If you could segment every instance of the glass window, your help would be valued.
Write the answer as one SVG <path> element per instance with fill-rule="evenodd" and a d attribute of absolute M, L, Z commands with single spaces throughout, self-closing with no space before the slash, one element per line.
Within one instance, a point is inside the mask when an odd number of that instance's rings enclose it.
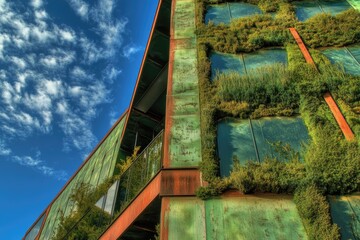
<path fill-rule="evenodd" d="M 41 218 L 38 221 L 33 227 L 27 235 L 26 234 L 25 240 L 35 240 L 35 239 L 39 232 L 42 225 L 43 221 L 45 217 L 45 214 L 43 214 Z"/>

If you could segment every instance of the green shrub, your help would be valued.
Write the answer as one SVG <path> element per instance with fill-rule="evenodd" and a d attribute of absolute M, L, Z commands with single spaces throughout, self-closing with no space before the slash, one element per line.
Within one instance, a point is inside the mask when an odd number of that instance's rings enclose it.
<path fill-rule="evenodd" d="M 295 194 L 294 198 L 297 208 L 305 226 L 308 236 L 310 240 L 333 240 L 340 239 L 339 228 L 336 224 L 332 224 L 329 209 L 329 205 L 325 198 L 319 191 L 315 186 L 310 185 L 310 186 L 299 189 Z"/>
<path fill-rule="evenodd" d="M 304 164 L 300 162 L 297 158 L 295 158 L 288 162 L 279 161 L 278 159 L 267 159 L 261 163 L 251 161 L 247 162 L 245 166 L 241 166 L 236 160 L 234 163 L 233 169 L 230 175 L 230 181 L 232 185 L 244 193 L 259 192 L 284 193 L 294 193 L 295 189 L 304 182 L 306 174 Z"/>
<path fill-rule="evenodd" d="M 214 178 L 210 179 L 207 186 L 199 187 L 196 191 L 196 196 L 204 200 L 208 199 L 215 196 L 219 196 L 222 193 L 227 189 L 228 189 L 230 183 L 225 179 L 223 179 L 216 177 L 212 177 Z"/>
<path fill-rule="evenodd" d="M 284 108 L 295 109 L 298 107 L 299 96 L 295 90 L 294 84 L 292 81 L 291 72 L 288 71 L 284 65 L 276 64 L 254 70 L 245 75 L 241 75 L 237 72 L 225 73 L 221 73 L 215 76 L 214 82 L 217 84 L 217 95 L 221 101 L 225 101 L 248 102 L 251 108 L 254 109 L 258 107 L 262 104 L 268 107 L 277 107 L 280 103 Z"/>
<path fill-rule="evenodd" d="M 298 31 L 306 45 L 313 48 L 333 46 L 345 46 L 350 44 L 355 43 L 360 41 L 360 12 L 354 9 L 350 9 L 346 11 L 335 16 L 328 14 L 318 14 L 313 17 L 302 23 L 297 23 L 296 27 Z"/>
<path fill-rule="evenodd" d="M 349 142 L 345 140 L 341 134 L 334 134 L 333 129 L 325 126 L 321 129 L 317 129 L 316 134 L 316 140 L 309 147 L 305 157 L 307 171 L 309 180 L 321 189 L 328 194 L 345 194 L 360 190 L 360 154 L 359 156 L 360 148 L 356 141 Z"/>

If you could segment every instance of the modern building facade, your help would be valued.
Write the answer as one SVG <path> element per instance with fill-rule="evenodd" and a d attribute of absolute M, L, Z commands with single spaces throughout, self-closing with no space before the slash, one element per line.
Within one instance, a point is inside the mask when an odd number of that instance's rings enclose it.
<path fill-rule="evenodd" d="M 282 163 L 278 178 L 291 179 L 294 175 L 297 180 L 308 179 L 319 188 L 324 187 L 324 194 L 352 193 L 360 190 L 358 181 L 345 191 L 334 191 L 326 184 L 316 182 L 308 169 L 321 169 L 322 164 L 308 163 L 309 154 L 322 157 L 318 152 L 300 153 L 323 139 L 317 136 L 324 129 L 334 131 L 339 144 L 352 151 L 358 149 L 357 135 L 360 129 L 358 121 L 360 97 L 356 89 L 349 90 L 349 97 L 340 97 L 346 82 L 337 81 L 336 88 L 322 88 L 311 91 L 290 77 L 290 71 L 309 66 L 309 72 L 321 80 L 327 66 L 339 64 L 346 79 L 352 78 L 351 86 L 355 89 L 360 79 L 360 36 L 360 28 L 354 25 L 348 42 L 313 43 L 310 36 L 321 33 L 321 29 L 308 34 L 307 19 L 320 15 L 324 18 L 340 18 L 331 22 L 338 31 L 344 21 L 349 25 L 359 23 L 359 2 L 355 0 L 341 1 L 260 1 L 160 0 L 129 108 L 113 126 L 79 169 L 25 234 L 24 239 L 171 239 L 311 239 L 314 235 L 313 223 L 302 214 L 300 204 L 292 199 L 298 184 L 281 183 L 278 189 L 277 180 L 264 176 L 262 181 L 273 181 L 275 186 L 259 186 L 251 166 L 257 169 L 269 164 L 268 172 L 274 171 L 270 158 Z M 350 239 L 359 239 L 359 195 L 348 195 L 344 197 L 332 196 L 322 200 L 331 206 L 330 226 L 334 222 L 342 228 L 333 230 Z M 256 89 L 249 94 L 234 82 L 220 83 L 225 79 L 244 79 L 243 89 Z M 298 162 L 293 167 L 302 174 L 288 173 L 295 154 Z M 360 158 L 354 153 L 345 168 L 355 165 Z M 311 105 L 304 96 L 314 97 L 316 107 Z M 266 89 L 267 83 L 274 76 L 276 84 Z M 293 149 L 282 156 L 279 147 Z M 244 188 L 248 175 L 251 188 Z M 252 83 L 253 79 L 264 82 L 258 84 Z M 343 152 L 334 161 L 341 160 Z M 341 176 L 335 181 L 344 182 Z M 354 16 L 348 19 L 343 15 Z M 126 159 L 131 163 L 125 166 Z"/>

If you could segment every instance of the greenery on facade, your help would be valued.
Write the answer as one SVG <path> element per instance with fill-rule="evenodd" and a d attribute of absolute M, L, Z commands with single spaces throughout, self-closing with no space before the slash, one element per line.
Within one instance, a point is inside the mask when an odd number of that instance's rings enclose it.
<path fill-rule="evenodd" d="M 111 216 L 103 211 L 104 210 L 98 208 L 95 204 L 100 197 L 105 194 L 107 190 L 110 186 L 111 181 L 107 180 L 106 183 L 102 184 L 96 188 L 94 188 L 88 184 L 80 184 L 76 191 L 70 197 L 69 201 L 73 203 L 75 208 L 71 214 L 67 216 L 62 215 L 60 219 L 60 223 L 55 236 L 53 239 L 77 239 L 82 240 L 93 239 L 97 239 L 101 233 L 105 230 L 111 219 Z"/>
<path fill-rule="evenodd" d="M 336 224 L 332 224 L 331 220 L 330 215 L 329 205 L 326 199 L 320 191 L 315 187 L 315 186 L 311 185 L 306 187 L 298 189 L 294 196 L 294 200 L 297 206 L 299 213 L 303 220 L 309 239 L 340 239 L 339 228 Z"/>
<path fill-rule="evenodd" d="M 117 170 L 115 175 L 96 187 L 92 186 L 87 183 L 81 183 L 70 197 L 69 201 L 73 204 L 74 208 L 73 212 L 66 216 L 62 212 L 59 227 L 54 238 L 55 240 L 66 239 L 88 240 L 89 239 L 98 239 L 102 233 L 109 225 L 113 219 L 113 217 L 95 205 L 98 200 L 107 192 L 111 185 L 123 175 L 129 168 L 137 158 L 137 154 L 140 148 L 135 146 L 134 153 L 116 165 Z M 126 186 L 129 187 L 129 191 L 139 191 L 135 186 Z M 135 169 L 134 176 L 140 179 L 141 176 L 135 174 L 140 169 Z M 115 215 L 116 216 L 120 215 L 118 211 Z"/>
<path fill-rule="evenodd" d="M 333 46 L 338 46 L 336 47 L 344 46 L 355 43 L 360 41 L 360 12 L 354 9 L 350 9 L 346 11 L 335 16 L 331 16 L 330 14 L 320 14 L 313 17 L 302 23 L 297 23 L 295 26 L 302 38 L 306 45 L 313 48 Z"/>
<path fill-rule="evenodd" d="M 204 178 L 210 185 L 198 189 L 197 195 L 203 199 L 218 195 L 229 187 L 234 187 L 245 193 L 263 192 L 296 194 L 294 198 L 310 239 L 340 239 L 339 228 L 331 222 L 328 203 L 324 196 L 328 194 L 348 194 L 360 190 L 360 155 L 359 139 L 350 142 L 345 140 L 323 98 L 324 93 L 330 92 L 335 98 L 355 134 L 359 137 L 360 131 L 360 77 L 347 74 L 338 66 L 331 65 L 329 60 L 316 49 L 309 50 L 318 68 L 306 64 L 302 54 L 289 33 L 287 27 L 296 27 L 307 46 L 314 48 L 334 46 L 338 47 L 360 42 L 360 13 L 352 9 L 336 16 L 321 14 L 301 23 L 297 20 L 293 8 L 288 0 L 254 0 L 242 1 L 258 5 L 265 12 L 275 12 L 275 17 L 265 14 L 234 20 L 228 25 L 203 24 L 207 5 L 228 2 L 224 0 L 198 0 L 196 18 L 198 41 L 198 67 L 200 86 L 202 147 L 203 157 L 201 169 Z M 219 178 L 219 161 L 216 155 L 216 122 L 224 117 L 255 118 L 270 116 L 292 116 L 300 113 L 309 131 L 312 141 L 306 148 L 303 161 L 300 161 L 297 154 L 283 146 L 286 161 L 270 157 L 261 163 L 249 162 L 244 166 L 234 159 L 233 170 L 229 178 Z M 271 46 L 285 47 L 288 55 L 288 66 L 274 65 L 243 76 L 237 73 L 219 73 L 214 80 L 210 82 L 210 64 L 208 56 L 211 51 L 230 53 L 248 52 Z"/>

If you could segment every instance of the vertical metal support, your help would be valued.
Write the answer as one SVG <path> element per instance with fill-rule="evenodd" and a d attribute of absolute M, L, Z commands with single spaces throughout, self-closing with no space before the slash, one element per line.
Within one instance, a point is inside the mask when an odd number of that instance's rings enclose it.
<path fill-rule="evenodd" d="M 136 131 L 135 140 L 134 145 L 134 149 L 135 149 L 137 145 L 138 135 L 138 131 Z"/>
<path fill-rule="evenodd" d="M 258 148 L 257 146 L 255 137 L 252 124 L 251 118 L 249 118 L 249 123 L 252 137 L 255 150 L 256 157 L 258 162 L 260 163 L 259 153 L 258 152 Z"/>

